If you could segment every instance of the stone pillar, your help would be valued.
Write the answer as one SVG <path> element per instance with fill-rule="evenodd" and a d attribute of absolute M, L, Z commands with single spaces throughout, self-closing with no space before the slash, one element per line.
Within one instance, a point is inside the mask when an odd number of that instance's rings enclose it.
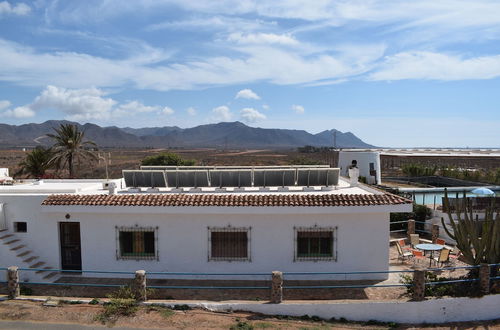
<path fill-rule="evenodd" d="M 407 225 L 407 236 L 409 241 L 411 241 L 411 234 L 415 234 L 415 220 L 413 219 L 409 219 Z"/>
<path fill-rule="evenodd" d="M 146 271 L 144 270 L 139 270 L 135 272 L 134 286 L 133 284 L 133 287 L 135 296 L 137 301 L 146 301 L 147 297 L 146 290 Z"/>
<path fill-rule="evenodd" d="M 424 300 L 425 294 L 425 270 L 416 270 L 413 274 L 413 294 L 412 298 L 416 301 L 420 301 Z"/>
<path fill-rule="evenodd" d="M 490 268 L 488 264 L 483 263 L 480 265 L 479 274 L 479 279 L 480 289 L 482 294 L 489 294 L 490 292 Z"/>
<path fill-rule="evenodd" d="M 14 299 L 20 295 L 19 275 L 17 266 L 12 266 L 8 268 L 7 272 L 8 292 L 8 296 L 10 299 Z"/>
<path fill-rule="evenodd" d="M 273 271 L 272 274 L 271 298 L 271 303 L 281 303 L 283 299 L 283 276 L 282 272 L 278 271 Z"/>
<path fill-rule="evenodd" d="M 436 241 L 439 237 L 439 225 L 437 224 L 432 224 L 431 235 L 432 239 L 432 243 L 435 244 L 436 244 Z"/>

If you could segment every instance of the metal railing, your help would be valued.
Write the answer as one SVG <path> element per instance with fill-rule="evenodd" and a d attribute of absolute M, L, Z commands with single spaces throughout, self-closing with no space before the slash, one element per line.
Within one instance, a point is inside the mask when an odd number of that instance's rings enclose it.
<path fill-rule="evenodd" d="M 489 271 L 494 267 L 500 267 L 500 263 L 495 264 L 489 264 L 466 266 L 435 268 L 429 268 L 421 271 L 413 270 L 392 270 L 370 271 L 332 272 L 278 272 L 281 277 L 281 288 L 293 290 L 300 289 L 306 290 L 311 289 L 361 289 L 370 288 L 415 287 L 415 273 L 420 272 L 453 271 L 453 270 L 476 269 L 482 267 L 488 267 L 488 276 L 489 282 L 499 280 L 500 276 L 491 277 Z M 413 283 L 362 284 L 320 285 L 283 285 L 284 281 L 290 281 L 285 277 L 339 275 L 390 274 L 393 273 L 413 273 Z M 215 286 L 185 285 L 147 285 L 147 288 L 158 289 L 218 290 L 274 290 L 272 285 L 268 285 L 246 286 L 242 285 L 234 286 L 223 286 L 219 285 Z M 124 271 L 80 270 L 45 269 L 37 268 L 20 268 L 12 267 L 10 268 L 0 267 L 0 271 L 7 271 L 7 281 L 0 281 L 0 284 L 8 284 L 13 279 L 9 277 L 9 272 L 14 268 L 16 272 L 23 271 L 33 272 L 44 271 L 71 273 L 108 274 L 133 275 L 136 280 L 138 272 Z M 201 277 L 220 276 L 224 277 L 231 276 L 265 276 L 267 281 L 275 275 L 268 273 L 206 273 L 184 272 L 145 272 L 146 275 L 161 276 L 196 276 Z M 116 288 L 128 286 L 124 284 L 96 283 L 60 282 L 40 282 L 18 281 L 17 285 L 71 286 L 80 287 L 105 287 Z M 463 279 L 462 278 L 436 281 L 424 281 L 424 285 L 436 286 L 446 284 L 482 281 L 480 276 L 479 278 Z M 131 280 L 131 278 L 122 278 L 125 280 Z M 19 279 L 19 273 L 15 278 Z M 366 279 L 362 280 L 371 281 Z"/>

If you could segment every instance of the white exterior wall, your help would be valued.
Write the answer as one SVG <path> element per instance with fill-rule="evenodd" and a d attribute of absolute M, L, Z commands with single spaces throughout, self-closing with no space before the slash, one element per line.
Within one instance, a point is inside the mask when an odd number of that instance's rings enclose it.
<path fill-rule="evenodd" d="M 353 160 L 357 160 L 357 166 L 360 172 L 360 176 L 366 177 L 368 184 L 380 184 L 381 182 L 380 153 L 378 152 L 344 151 L 339 151 L 339 159 L 340 175 L 347 177 L 348 175 L 348 168 L 351 164 Z M 369 163 L 373 163 L 376 171 L 376 177 L 370 175 L 370 170 Z"/>
<path fill-rule="evenodd" d="M 0 196 L 0 203 L 4 203 L 5 218 L 7 225 L 7 229 L 13 233 L 13 222 L 27 222 L 27 233 L 14 233 L 16 237 L 21 239 L 23 244 L 27 245 L 30 250 L 34 251 L 34 255 L 39 256 L 41 261 L 45 261 L 49 265 L 54 267 L 61 265 L 58 259 L 59 255 L 59 245 L 58 227 L 53 228 L 48 226 L 45 220 L 45 216 L 42 212 L 41 207 L 41 203 L 48 196 L 38 195 Z M 9 249 L 9 247 L 4 245 L 0 245 L 0 250 Z M 4 264 L 3 258 L 0 262 L 0 267 L 9 266 Z M 11 252 L 7 255 L 13 255 Z"/>
<path fill-rule="evenodd" d="M 285 214 L 232 214 L 228 211 L 218 214 L 112 214 L 78 213 L 70 212 L 72 221 L 80 222 L 82 246 L 82 269 L 132 271 L 143 269 L 149 271 L 172 272 L 195 272 L 200 273 L 223 272 L 236 273 L 259 272 L 270 273 L 274 270 L 293 272 L 302 271 L 334 272 L 388 270 L 388 214 L 378 213 L 357 215 L 353 214 L 337 214 L 333 215 L 321 214 L 305 215 L 289 213 Z M 315 225 L 322 227 L 337 226 L 337 261 L 320 261 L 294 262 L 294 226 L 306 227 Z M 251 261 L 208 261 L 208 227 L 224 227 L 230 225 L 234 227 L 251 227 L 250 242 Z M 117 241 L 116 226 L 137 226 L 142 227 L 158 227 L 158 240 L 159 260 L 116 260 Z M 65 221 L 64 214 L 55 213 L 51 216 L 47 214 L 47 225 L 57 234 L 57 221 Z M 387 274 L 369 274 L 368 278 L 387 278 Z M 362 275 L 352 275 L 351 279 L 362 279 Z M 346 279 L 343 275 L 334 279 Z M 56 236 L 53 241 L 58 241 Z"/>
<path fill-rule="evenodd" d="M 50 266 L 61 268 L 58 222 L 72 221 L 80 223 L 81 236 L 82 266 L 83 270 L 100 270 L 133 271 L 137 270 L 177 272 L 231 272 L 235 273 L 256 272 L 270 273 L 274 270 L 289 272 L 314 272 L 383 271 L 388 269 L 389 210 L 395 212 L 395 207 L 335 207 L 331 208 L 295 207 L 250 207 L 246 208 L 212 207 L 102 207 L 80 206 L 40 206 L 45 196 L 0 196 L 0 202 L 4 202 L 9 230 L 13 228 L 12 221 L 27 221 L 27 233 L 16 233 L 31 250 Z M 230 224 L 234 227 L 251 227 L 251 262 L 208 261 L 208 227 L 224 227 Z M 306 261 L 294 262 L 294 227 L 309 227 L 315 225 L 322 227 L 338 227 L 336 247 L 337 251 L 337 261 Z M 117 238 L 115 226 L 136 226 L 144 227 L 158 227 L 158 240 L 159 260 L 116 260 Z M 387 274 L 376 274 L 327 277 L 331 279 L 385 279 Z M 7 261 L 1 259 L 0 267 L 10 266 Z M 66 213 L 72 215 L 68 221 L 65 217 Z M 299 279 L 317 279 L 303 276 Z M 401 211 L 405 211 L 407 207 L 401 205 Z"/>

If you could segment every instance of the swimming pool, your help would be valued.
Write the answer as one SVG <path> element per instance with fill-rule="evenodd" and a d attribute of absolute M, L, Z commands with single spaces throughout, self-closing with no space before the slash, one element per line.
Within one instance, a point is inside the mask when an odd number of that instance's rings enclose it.
<path fill-rule="evenodd" d="M 420 204 L 431 204 L 442 205 L 442 199 L 445 195 L 444 188 L 399 188 L 398 191 L 406 193 L 411 194 L 413 199 L 415 203 Z M 448 196 L 451 198 L 455 198 L 457 193 L 459 194 L 458 197 L 463 197 L 464 191 L 467 197 L 477 197 L 479 196 L 470 192 L 478 187 L 454 187 L 452 188 L 448 188 Z M 500 186 L 487 187 L 494 191 L 496 196 L 500 196 Z"/>

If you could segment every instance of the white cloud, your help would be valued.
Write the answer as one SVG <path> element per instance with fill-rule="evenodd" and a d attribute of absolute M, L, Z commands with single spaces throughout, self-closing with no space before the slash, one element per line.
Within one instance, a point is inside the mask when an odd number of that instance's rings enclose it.
<path fill-rule="evenodd" d="M 264 110 L 269 110 L 270 109 L 269 105 L 265 104 L 263 104 L 262 107 Z"/>
<path fill-rule="evenodd" d="M 23 16 L 29 14 L 31 10 L 31 7 L 30 7 L 24 3 L 18 3 L 14 5 L 12 5 L 7 1 L 3 1 L 1 2 L 0 3 L 0 16 L 4 15 L 2 14 L 9 15 L 14 15 Z"/>
<path fill-rule="evenodd" d="M 212 110 L 213 116 L 214 114 L 213 119 L 217 121 L 222 121 L 226 122 L 231 120 L 232 116 L 232 114 L 230 111 L 229 107 L 225 106 L 220 106 L 213 109 Z"/>
<path fill-rule="evenodd" d="M 252 31 L 276 26 L 276 22 L 265 21 L 258 19 L 245 19 L 237 17 L 231 17 L 219 15 L 213 16 L 207 16 L 203 15 L 200 17 L 196 17 L 182 20 L 161 22 L 162 23 L 152 24 L 145 29 L 149 31 L 166 30 L 197 30 L 201 29 L 206 30 L 241 31 Z"/>
<path fill-rule="evenodd" d="M 291 107 L 294 112 L 298 114 L 304 114 L 305 110 L 303 106 L 299 105 L 292 105 L 292 107 Z"/>
<path fill-rule="evenodd" d="M 110 116 L 111 111 L 117 102 L 110 98 L 102 97 L 106 94 L 103 91 L 96 88 L 80 89 L 67 89 L 49 85 L 34 101 L 29 107 L 33 110 L 50 108 L 59 110 L 66 114 L 68 119 L 73 120 L 106 119 Z"/>
<path fill-rule="evenodd" d="M 117 110 L 129 113 L 140 112 L 144 113 L 148 112 L 159 111 L 161 107 L 157 106 L 147 106 L 137 101 L 130 101 L 130 102 L 120 105 Z"/>
<path fill-rule="evenodd" d="M 260 100 L 260 96 L 250 89 L 244 89 L 242 90 L 241 90 L 236 94 L 235 99 L 241 98 L 248 99 Z"/>
<path fill-rule="evenodd" d="M 0 100 L 0 110 L 6 109 L 6 108 L 10 107 L 11 103 L 10 101 L 6 100 Z"/>
<path fill-rule="evenodd" d="M 267 46 L 246 46 L 238 49 L 241 55 L 233 57 L 218 56 L 184 62 L 159 63 L 156 55 L 143 54 L 139 57 L 132 57 L 124 59 L 112 59 L 71 52 L 37 53 L 34 49 L 0 39 L 0 63 L 9 63 L 9 66 L 0 66 L 0 79 L 20 85 L 35 86 L 45 86 L 51 84 L 73 88 L 85 88 L 89 86 L 110 87 L 119 87 L 130 84 L 136 88 L 165 91 L 172 90 L 192 89 L 209 86 L 237 84 L 259 81 L 267 81 L 277 84 L 295 84 L 306 83 L 322 79 L 342 78 L 366 72 L 372 68 L 373 64 L 383 53 L 371 54 L 370 58 L 360 52 L 360 58 L 320 54 L 298 54 Z M 156 53 L 155 49 L 150 51 Z"/>
<path fill-rule="evenodd" d="M 465 58 L 458 56 L 429 52 L 403 52 L 392 56 L 388 56 L 378 70 L 369 76 L 371 80 L 389 80 L 416 79 L 449 80 L 482 79 L 490 79 L 500 76 L 500 55 Z"/>
<path fill-rule="evenodd" d="M 195 108 L 194 107 L 190 107 L 186 109 L 186 113 L 187 112 L 189 116 L 196 116 L 197 112 Z"/>
<path fill-rule="evenodd" d="M 240 111 L 240 114 L 244 121 L 249 122 L 247 123 L 252 123 L 256 122 L 260 120 L 264 120 L 268 117 L 261 113 L 257 110 L 252 108 L 245 108 Z"/>
<path fill-rule="evenodd" d="M 155 113 L 159 115 L 171 115 L 175 111 L 168 107 L 152 106 L 148 106 L 138 101 L 131 101 L 121 104 L 109 97 L 105 97 L 106 93 L 98 88 L 78 89 L 68 89 L 49 85 L 36 97 L 32 103 L 24 106 L 18 107 L 12 110 L 8 110 L 3 113 L 6 116 L 20 118 L 33 117 L 39 111 L 47 109 L 52 109 L 57 110 L 65 114 L 65 119 L 78 121 L 87 120 L 105 120 L 126 116 L 132 116 L 143 113 Z M 5 101 L 1 101 L 0 105 L 6 105 Z"/>
<path fill-rule="evenodd" d="M 237 32 L 229 34 L 228 41 L 235 42 L 239 44 L 277 44 L 290 46 L 294 45 L 298 45 L 299 43 L 293 36 L 285 34 L 263 33 L 254 33 L 244 34 Z"/>
<path fill-rule="evenodd" d="M 11 110 L 6 110 L 6 111 L 2 113 L 2 115 L 7 117 L 22 118 L 27 118 L 35 116 L 35 112 L 33 110 L 26 106 L 21 106 L 15 108 Z"/>
<path fill-rule="evenodd" d="M 161 110 L 161 114 L 166 115 L 170 115 L 174 114 L 174 110 L 171 108 L 167 106 L 165 107 Z"/>

